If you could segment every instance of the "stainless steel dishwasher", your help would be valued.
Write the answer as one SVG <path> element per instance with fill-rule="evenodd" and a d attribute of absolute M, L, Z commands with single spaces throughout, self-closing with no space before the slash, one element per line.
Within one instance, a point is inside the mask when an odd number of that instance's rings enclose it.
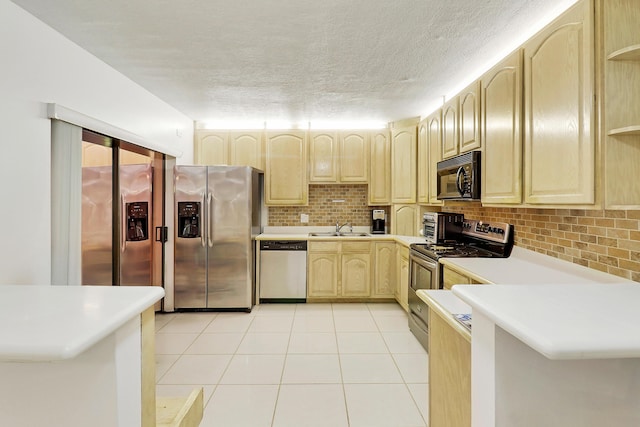
<path fill-rule="evenodd" d="M 306 302 L 307 241 L 265 241 L 260 241 L 260 302 Z"/>

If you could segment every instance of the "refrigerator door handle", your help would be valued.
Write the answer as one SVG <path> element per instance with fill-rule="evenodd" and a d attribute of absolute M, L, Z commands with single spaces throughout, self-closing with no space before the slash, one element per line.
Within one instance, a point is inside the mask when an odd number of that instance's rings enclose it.
<path fill-rule="evenodd" d="M 208 231 L 208 223 L 205 219 L 205 221 L 203 221 L 204 225 L 204 229 L 201 229 L 201 234 L 200 232 L 201 238 L 201 245 L 202 247 L 206 247 L 206 242 L 205 231 Z M 202 206 L 204 209 L 205 205 L 205 194 L 203 191 L 202 196 Z M 206 215 L 208 215 L 208 211 L 207 209 Z M 207 216 L 203 215 L 204 219 L 205 218 Z"/>
<path fill-rule="evenodd" d="M 207 206 L 208 212 L 207 225 L 207 229 L 208 243 L 209 247 L 213 247 L 213 236 L 212 238 L 213 221 L 212 200 L 213 196 L 212 193 L 208 193 Z"/>
<path fill-rule="evenodd" d="M 121 247 L 121 251 L 123 254 L 126 250 L 127 232 L 127 228 L 128 224 L 126 218 L 126 207 L 124 197 L 123 193 L 122 195 L 121 193 L 120 198 L 122 216 L 121 221 L 122 227 L 121 240 L 122 238 Z"/>

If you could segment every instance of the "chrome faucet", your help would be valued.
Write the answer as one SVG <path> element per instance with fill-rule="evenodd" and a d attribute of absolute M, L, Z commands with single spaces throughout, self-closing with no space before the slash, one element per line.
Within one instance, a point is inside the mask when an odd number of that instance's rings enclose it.
<path fill-rule="evenodd" d="M 340 233 L 341 229 L 346 226 L 348 225 L 350 228 L 350 232 L 353 232 L 353 226 L 348 222 L 347 222 L 342 225 L 340 225 L 339 221 L 336 221 L 336 234 Z"/>

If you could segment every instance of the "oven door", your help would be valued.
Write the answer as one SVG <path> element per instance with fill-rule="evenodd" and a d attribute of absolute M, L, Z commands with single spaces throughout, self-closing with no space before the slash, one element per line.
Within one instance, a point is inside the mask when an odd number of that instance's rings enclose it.
<path fill-rule="evenodd" d="M 409 310 L 408 315 L 408 320 L 409 328 L 426 350 L 428 350 L 428 335 L 429 331 L 428 322 L 428 306 L 417 296 L 416 291 L 422 289 L 440 289 L 440 264 L 435 260 L 430 259 L 415 251 L 410 251 L 410 257 L 408 303 Z"/>

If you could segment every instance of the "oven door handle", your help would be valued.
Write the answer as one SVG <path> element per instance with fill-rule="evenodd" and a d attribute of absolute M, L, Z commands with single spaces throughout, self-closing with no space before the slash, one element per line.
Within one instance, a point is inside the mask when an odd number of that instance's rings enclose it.
<path fill-rule="evenodd" d="M 462 187 L 460 180 L 461 176 L 464 180 L 465 174 L 465 172 L 464 167 L 460 166 L 456 174 L 456 187 L 460 195 L 463 196 L 464 194 L 464 190 Z"/>
<path fill-rule="evenodd" d="M 436 269 L 439 263 L 436 261 L 431 261 L 433 262 L 428 261 L 421 256 L 410 253 L 410 261 L 412 261 L 421 266 L 428 269 Z"/>

